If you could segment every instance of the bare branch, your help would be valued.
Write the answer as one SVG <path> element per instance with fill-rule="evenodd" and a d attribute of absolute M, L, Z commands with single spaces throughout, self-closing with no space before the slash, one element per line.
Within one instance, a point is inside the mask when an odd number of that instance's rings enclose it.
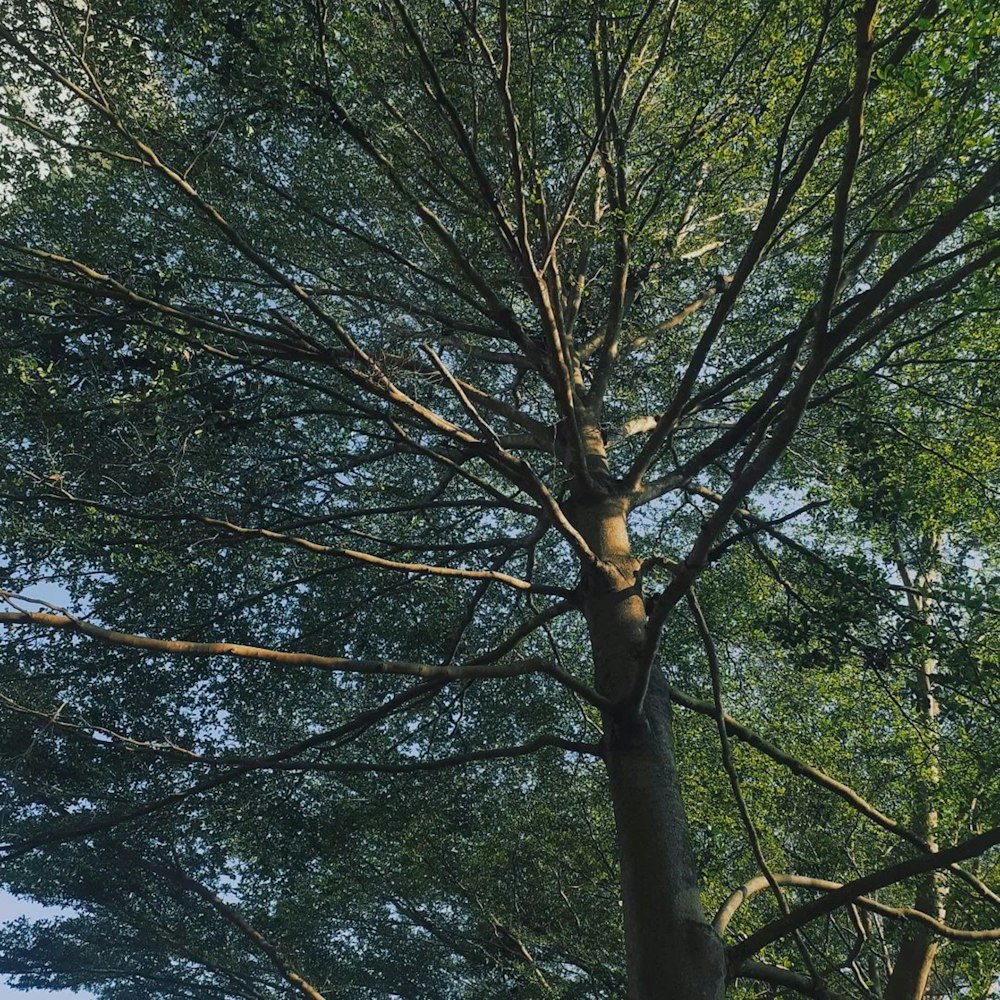
<path fill-rule="evenodd" d="M 733 763 L 721 687 L 721 669 L 715 643 L 693 588 L 688 595 L 688 602 L 704 647 L 709 666 L 720 741 L 723 767 L 729 779 L 734 798 L 754 856 L 766 885 L 770 886 L 782 914 L 786 916 L 790 913 L 789 905 L 764 855 L 759 836 L 741 789 L 739 778 Z M 800 934 L 796 931 L 794 935 L 797 946 L 810 973 L 813 984 L 819 986 L 820 979 L 807 948 Z"/>
<path fill-rule="evenodd" d="M 158 812 L 181 804 L 191 798 L 238 780 L 265 765 L 238 765 L 186 788 L 157 798 L 119 813 L 107 815 L 15 843 L 3 845 L 4 859 L 11 860 L 39 849 L 105 832 L 121 825 L 144 819 Z M 420 682 L 385 701 L 382 705 L 358 715 L 333 729 L 319 733 L 261 760 L 274 764 L 293 758 L 308 750 L 360 733 L 411 704 L 437 693 L 447 683 L 446 679 Z"/>
<path fill-rule="evenodd" d="M 197 896 L 206 902 L 269 959 L 271 963 L 284 979 L 309 1000 L 327 1000 L 322 993 L 295 971 L 274 945 L 256 929 L 233 907 L 225 902 L 211 889 L 188 875 L 175 865 L 167 865 L 140 857 L 132 851 L 122 849 L 120 853 L 126 858 L 155 873 Z"/>
<path fill-rule="evenodd" d="M 735 974 L 735 980 L 744 979 L 765 983 L 785 989 L 789 989 L 816 1000 L 838 1000 L 837 996 L 822 986 L 817 986 L 812 978 L 786 968 L 755 961 L 746 961 Z"/>
<path fill-rule="evenodd" d="M 604 756 L 600 744 L 587 743 L 551 736 L 541 736 L 524 744 L 483 749 L 440 758 L 418 758 L 405 762 L 377 761 L 301 761 L 296 759 L 270 764 L 260 765 L 262 769 L 271 770 L 325 773 L 361 773 L 404 774 L 418 772 L 443 770 L 472 764 L 533 755 L 544 749 L 557 749 L 567 753 L 596 757 Z"/>
<path fill-rule="evenodd" d="M 994 827 L 979 835 L 942 851 L 927 854 L 883 868 L 843 885 L 820 898 L 793 910 L 790 915 L 783 917 L 760 929 L 730 949 L 730 956 L 736 966 L 770 944 L 810 921 L 851 903 L 872 892 L 921 874 L 946 868 L 953 863 L 977 856 L 1000 844 L 1000 827 Z"/>
<path fill-rule="evenodd" d="M 857 15 L 855 79 L 848 122 L 848 140 L 844 154 L 844 161 L 836 191 L 834 212 L 832 221 L 831 248 L 827 274 L 816 310 L 816 328 L 818 336 L 823 337 L 827 334 L 831 310 L 841 283 L 845 250 L 845 238 L 851 191 L 863 143 L 865 102 L 870 83 L 874 50 L 872 35 L 879 0 L 865 0 Z"/>
<path fill-rule="evenodd" d="M 727 733 L 757 750 L 794 773 L 833 793 L 846 802 L 850 807 L 888 832 L 904 840 L 925 853 L 932 853 L 932 847 L 927 841 L 878 809 L 853 789 L 819 769 L 787 753 L 741 724 L 727 714 L 725 720 Z M 693 698 L 672 685 L 670 691 L 671 700 L 683 707 L 711 718 L 716 718 L 716 709 L 712 703 Z M 1000 896 L 966 870 L 956 864 L 946 866 L 948 870 L 964 880 L 984 898 L 1000 908 Z"/>
<path fill-rule="evenodd" d="M 952 927 L 921 910 L 909 907 L 893 907 L 865 896 L 858 896 L 851 902 L 860 907 L 887 917 L 914 922 L 929 928 L 941 936 L 954 941 L 970 943 L 1000 940 L 1000 928 L 966 929 Z M 722 935 L 740 906 L 768 886 L 768 881 L 761 876 L 748 882 L 729 896 L 713 919 L 713 926 Z M 772 877 L 781 885 L 830 892 L 842 890 L 845 886 L 841 883 L 824 879 L 779 873 Z"/>
<path fill-rule="evenodd" d="M 0 624 L 29 626 L 44 629 L 79 633 L 114 646 L 136 649 L 151 653 L 195 657 L 212 657 L 217 656 L 274 663 L 286 667 L 302 667 L 349 673 L 416 676 L 426 679 L 447 681 L 480 678 L 519 676 L 528 673 L 553 673 L 552 665 L 536 657 L 503 664 L 482 664 L 470 667 L 387 660 L 358 660 L 300 652 L 295 652 L 224 642 L 198 642 L 162 639 L 106 629 L 72 616 L 41 612 L 15 611 L 0 613 Z"/>

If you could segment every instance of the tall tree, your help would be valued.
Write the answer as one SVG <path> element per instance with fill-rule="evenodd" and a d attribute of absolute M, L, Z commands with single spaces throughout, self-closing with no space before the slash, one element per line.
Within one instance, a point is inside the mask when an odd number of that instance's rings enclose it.
<path fill-rule="evenodd" d="M 907 997 L 989 990 L 996 923 L 996 746 L 975 738 L 996 702 L 987 575 L 997 479 L 996 364 L 996 17 L 987 3 L 667 3 L 257 2 L 3 2 L 3 277 L 6 609 L 5 877 L 14 889 L 82 907 L 83 917 L 19 928 L 4 938 L 5 967 L 32 982 L 87 984 L 108 997 L 603 996 L 713 998 L 732 990 Z M 975 768 L 949 760 L 943 744 L 964 725 Z M 770 764 L 800 775 L 809 787 L 785 801 Z M 712 729 L 674 728 L 672 704 L 716 724 Z M 956 698 L 938 712 L 945 651 Z M 726 714 L 734 698 L 763 735 Z M 738 905 L 765 888 L 772 908 Z"/>

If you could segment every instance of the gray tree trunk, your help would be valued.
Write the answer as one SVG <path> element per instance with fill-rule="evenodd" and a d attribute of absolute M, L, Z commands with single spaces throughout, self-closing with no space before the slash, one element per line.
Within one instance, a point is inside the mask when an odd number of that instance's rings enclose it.
<path fill-rule="evenodd" d="M 606 764 L 616 823 L 628 977 L 628 1000 L 721 1000 L 725 992 L 726 971 L 724 947 L 707 920 L 700 900 L 698 876 L 691 849 L 674 757 L 670 701 L 666 681 L 655 670 L 639 717 L 621 718 L 610 712 L 605 717 Z M 605 497 L 573 510 L 574 522 L 601 561 L 604 569 L 588 573 L 584 598 L 598 690 L 614 702 L 629 697 L 648 662 L 650 648 L 639 563 L 631 551 L 624 505 L 619 499 Z"/>
<path fill-rule="evenodd" d="M 923 724 L 928 758 L 916 773 L 916 800 L 908 826 L 921 834 L 934 851 L 938 849 L 938 817 L 937 800 L 940 789 L 940 738 L 939 707 L 936 696 L 937 659 L 928 653 L 919 660 L 914 680 L 918 716 Z M 927 927 L 918 927 L 911 930 L 901 945 L 886 986 L 885 1000 L 924 1000 L 940 943 Z M 913 589 L 908 595 L 909 609 L 929 626 L 933 622 L 934 604 L 931 592 L 939 577 L 938 568 L 943 541 L 939 535 L 929 535 L 922 540 L 920 547 L 925 562 L 912 578 L 898 548 L 897 567 L 902 577 Z M 942 873 L 931 873 L 921 881 L 914 907 L 942 921 L 946 919 L 946 883 Z"/>
<path fill-rule="evenodd" d="M 707 922 L 700 898 L 697 873 L 692 856 L 674 762 L 669 700 L 665 682 L 657 674 L 652 680 L 639 733 L 612 736 L 607 745 L 607 767 L 613 802 L 621 867 L 623 910 L 630 1000 L 721 1000 L 725 992 L 726 967 L 723 944 Z"/>

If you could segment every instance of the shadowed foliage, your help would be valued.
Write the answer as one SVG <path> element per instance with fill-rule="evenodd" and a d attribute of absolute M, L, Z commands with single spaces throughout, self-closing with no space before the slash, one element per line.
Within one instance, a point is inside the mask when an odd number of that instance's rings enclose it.
<path fill-rule="evenodd" d="M 1000 327 L 997 322 L 997 15 L 986 2 L 581 3 L 132 0 L 0 0 L 0 361 L 3 374 L 1 816 L 4 886 L 70 912 L 0 930 L 0 968 L 22 986 L 80 986 L 107 1000 L 131 998 L 734 998 L 799 996 L 894 1000 L 990 996 L 999 970 L 1000 814 L 996 597 Z"/>

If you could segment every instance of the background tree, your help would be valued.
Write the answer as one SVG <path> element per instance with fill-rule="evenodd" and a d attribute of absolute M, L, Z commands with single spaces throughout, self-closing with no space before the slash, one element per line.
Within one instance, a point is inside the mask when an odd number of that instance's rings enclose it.
<path fill-rule="evenodd" d="M 997 814 L 992 543 L 996 532 L 995 279 L 995 16 L 986 4 L 721 4 L 711 11 L 674 4 L 256 3 L 6 3 L 0 36 L 11 77 L 4 91 L 4 361 L 6 629 L 4 878 L 13 889 L 80 908 L 81 917 L 16 927 L 3 938 L 4 967 L 30 983 L 85 984 L 107 997 L 566 996 L 717 997 L 724 995 L 985 996 L 995 975 Z M 41 582 L 61 587 L 56 607 L 37 597 Z"/>

